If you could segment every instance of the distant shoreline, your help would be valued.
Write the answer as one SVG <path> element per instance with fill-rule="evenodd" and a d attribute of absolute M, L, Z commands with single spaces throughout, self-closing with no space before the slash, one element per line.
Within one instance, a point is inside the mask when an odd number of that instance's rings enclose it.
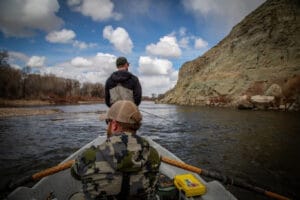
<path fill-rule="evenodd" d="M 101 99 L 93 100 L 82 100 L 75 102 L 66 102 L 54 103 L 53 101 L 47 100 L 12 100 L 0 99 L 0 108 L 3 107 L 24 107 L 35 106 L 39 106 L 58 105 L 63 105 L 82 104 L 92 104 L 99 103 L 103 103 L 105 102 Z"/>
<path fill-rule="evenodd" d="M 72 105 L 72 103 L 54 104 L 47 100 L 6 100 L 0 99 L 0 118 L 14 117 L 19 116 L 24 116 L 43 115 L 47 115 L 60 113 L 64 112 L 58 109 L 39 109 L 38 106 L 62 105 Z M 79 102 L 73 104 L 88 104 L 103 103 L 103 101 L 99 100 L 93 100 L 89 101 L 77 101 Z"/>
<path fill-rule="evenodd" d="M 16 108 L 11 107 L 7 107 L 5 108 L 0 108 L 0 118 L 14 117 L 19 116 L 24 116 L 41 115 L 47 115 L 59 113 L 64 112 L 58 109 L 44 109 L 30 108 L 26 108 L 14 107 Z"/>
<path fill-rule="evenodd" d="M 51 101 L 37 100 L 12 100 L 0 99 L 0 107 L 6 107 L 4 108 L 15 107 L 20 107 L 35 106 L 39 106 L 54 105 L 49 102 Z"/>

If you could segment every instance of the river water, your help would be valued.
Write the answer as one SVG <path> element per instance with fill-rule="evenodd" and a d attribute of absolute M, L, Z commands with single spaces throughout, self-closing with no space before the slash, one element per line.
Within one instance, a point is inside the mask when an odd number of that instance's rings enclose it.
<path fill-rule="evenodd" d="M 187 163 L 205 169 L 240 179 L 264 188 L 300 200 L 300 113 L 253 111 L 242 111 L 229 109 L 155 104 L 151 102 L 143 102 L 140 106 L 143 116 L 143 124 L 138 134 L 148 136 L 175 154 Z M 57 114 L 21 117 L 0 118 L 0 176 L 1 186 L 8 180 L 21 178 L 57 164 L 85 144 L 91 141 L 99 135 L 106 135 L 106 125 L 103 121 L 99 121 L 99 113 L 106 111 L 107 107 L 103 104 L 87 105 L 50 106 L 50 108 L 60 109 L 65 112 Z M 238 199 L 268 199 L 266 197 L 231 186 L 226 186 Z M 39 109 L 50 109 L 46 106 Z"/>

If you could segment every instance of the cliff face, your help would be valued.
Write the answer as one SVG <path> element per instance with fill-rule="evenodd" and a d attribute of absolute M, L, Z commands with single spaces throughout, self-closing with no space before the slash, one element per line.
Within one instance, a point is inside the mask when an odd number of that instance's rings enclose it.
<path fill-rule="evenodd" d="M 168 91 L 160 102 L 184 105 L 203 105 L 207 104 L 226 105 L 237 105 L 240 100 L 244 98 L 249 100 L 251 96 L 258 95 L 264 95 L 273 96 L 276 98 L 287 99 L 283 96 L 288 91 L 282 91 L 288 88 L 287 83 L 291 79 L 298 79 L 300 76 L 300 2 L 297 0 L 268 0 L 233 28 L 229 35 L 202 56 L 192 61 L 187 62 L 181 67 L 177 84 L 172 90 Z M 293 84 L 294 92 L 300 92 Z M 300 89 L 300 84 L 296 80 L 296 84 Z M 292 96 L 294 99 L 299 97 Z"/>

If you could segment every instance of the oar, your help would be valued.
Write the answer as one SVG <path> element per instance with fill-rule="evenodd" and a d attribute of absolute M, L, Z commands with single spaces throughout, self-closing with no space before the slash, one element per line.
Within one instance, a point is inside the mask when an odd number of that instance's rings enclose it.
<path fill-rule="evenodd" d="M 161 157 L 162 162 L 164 162 L 170 165 L 178 167 L 207 177 L 221 181 L 225 184 L 230 184 L 239 187 L 265 195 L 269 197 L 274 198 L 280 200 L 289 200 L 289 198 L 273 192 L 266 190 L 256 186 L 252 185 L 241 180 L 234 179 L 230 177 L 219 174 L 219 173 L 207 171 L 208 170 L 201 169 L 191 165 L 186 164 L 182 162 L 165 157 Z"/>
<path fill-rule="evenodd" d="M 246 189 L 252 191 L 254 191 L 279 200 L 288 200 L 290 199 L 286 197 L 281 195 L 261 188 L 244 182 L 244 181 L 239 180 L 235 180 L 227 176 L 224 176 L 220 174 L 195 167 L 196 166 L 189 165 L 179 161 L 167 158 L 168 157 L 161 157 L 162 162 L 193 172 L 197 173 L 197 174 L 212 178 L 221 181 L 225 184 L 229 184 Z M 38 180 L 42 178 L 69 168 L 73 165 L 75 161 L 74 160 L 70 160 L 66 162 L 50 168 L 44 170 L 34 174 L 30 176 L 25 177 L 13 183 L 9 184 L 8 189 L 12 190 L 20 186 L 30 182 Z"/>
<path fill-rule="evenodd" d="M 13 182 L 9 184 L 7 189 L 12 190 L 16 188 L 32 181 L 35 181 L 47 176 L 51 175 L 58 172 L 62 171 L 71 167 L 75 161 L 76 160 L 70 160 L 66 162 L 55 166 L 44 170 L 36 173 L 30 176 L 27 176 L 20 179 L 15 182 Z"/>

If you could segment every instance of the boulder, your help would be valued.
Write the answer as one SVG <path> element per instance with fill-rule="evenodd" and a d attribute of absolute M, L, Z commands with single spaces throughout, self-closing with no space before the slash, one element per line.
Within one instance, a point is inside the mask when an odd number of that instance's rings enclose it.
<path fill-rule="evenodd" d="M 251 96 L 250 101 L 254 103 L 270 103 L 274 101 L 275 99 L 275 97 L 273 96 L 268 96 L 258 95 L 254 95 L 256 96 Z"/>

